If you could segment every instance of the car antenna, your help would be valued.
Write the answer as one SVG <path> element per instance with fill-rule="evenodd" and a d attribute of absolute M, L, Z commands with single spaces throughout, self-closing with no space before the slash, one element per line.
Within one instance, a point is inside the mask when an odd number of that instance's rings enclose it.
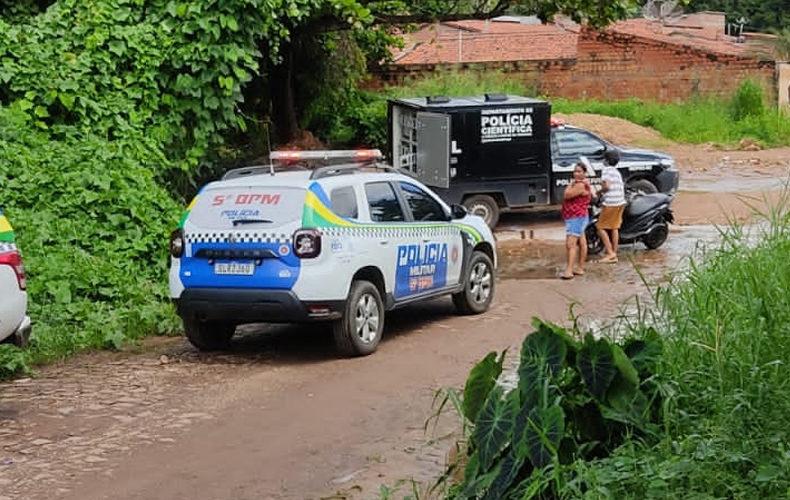
<path fill-rule="evenodd" d="M 270 126 L 270 122 L 265 123 L 267 139 L 267 144 L 269 151 L 269 167 L 270 175 L 274 177 L 275 173 L 273 162 L 271 155 L 272 151 L 271 141 Z"/>

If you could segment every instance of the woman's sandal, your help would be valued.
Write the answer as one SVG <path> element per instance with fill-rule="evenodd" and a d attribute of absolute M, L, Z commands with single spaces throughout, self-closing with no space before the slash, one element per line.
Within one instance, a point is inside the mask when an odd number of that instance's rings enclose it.
<path fill-rule="evenodd" d="M 570 280 L 574 278 L 574 275 L 570 275 L 570 276 L 564 274 L 559 277 L 563 280 Z"/>
<path fill-rule="evenodd" d="M 573 274 L 577 276 L 583 276 L 585 274 L 584 271 L 580 270 L 573 270 Z"/>
<path fill-rule="evenodd" d="M 606 257 L 602 258 L 597 261 L 599 263 L 616 263 L 618 262 L 618 258 L 616 256 L 614 257 Z"/>

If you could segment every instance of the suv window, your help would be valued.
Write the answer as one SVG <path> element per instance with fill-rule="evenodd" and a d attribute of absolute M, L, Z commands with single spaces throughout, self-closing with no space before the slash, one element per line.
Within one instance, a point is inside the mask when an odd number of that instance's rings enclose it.
<path fill-rule="evenodd" d="M 447 218 L 443 208 L 435 199 L 417 186 L 401 181 L 400 186 L 415 221 L 441 221 Z"/>
<path fill-rule="evenodd" d="M 600 154 L 605 148 L 604 143 L 587 132 L 576 130 L 555 131 L 555 137 L 560 156 L 594 156 Z"/>
<path fill-rule="evenodd" d="M 358 219 L 358 208 L 356 194 L 352 186 L 344 186 L 346 187 L 335 188 L 330 195 L 330 201 L 332 209 L 334 212 L 342 217 L 354 219 Z"/>
<path fill-rule="evenodd" d="M 364 185 L 370 210 L 371 221 L 384 222 L 404 221 L 405 219 L 401 206 L 391 185 L 387 182 L 377 182 Z"/>

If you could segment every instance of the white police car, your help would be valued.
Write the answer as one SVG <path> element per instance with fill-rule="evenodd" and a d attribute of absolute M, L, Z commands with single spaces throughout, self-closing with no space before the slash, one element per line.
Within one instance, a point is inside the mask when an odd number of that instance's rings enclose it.
<path fill-rule="evenodd" d="M 270 157 L 280 165 L 247 167 L 229 171 L 224 177 L 203 187 L 188 207 L 171 239 L 170 291 L 190 342 L 202 351 L 227 347 L 238 324 L 264 322 L 278 323 L 332 321 L 336 344 L 345 355 L 365 355 L 374 352 L 381 338 L 386 311 L 424 299 L 450 294 L 459 313 L 476 315 L 489 309 L 495 290 L 496 245 L 491 231 L 481 218 L 467 214 L 462 206 L 448 206 L 424 185 L 386 165 L 376 163 L 382 156 L 378 150 L 273 152 Z M 322 160 L 325 165 L 306 170 L 299 162 Z"/>

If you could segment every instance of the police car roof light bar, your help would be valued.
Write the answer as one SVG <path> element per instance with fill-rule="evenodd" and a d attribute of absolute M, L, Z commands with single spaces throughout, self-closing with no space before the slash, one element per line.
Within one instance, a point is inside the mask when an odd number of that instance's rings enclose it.
<path fill-rule="evenodd" d="M 311 180 L 319 179 L 335 175 L 348 174 L 356 172 L 363 168 L 373 168 L 387 172 L 399 172 L 396 168 L 389 165 L 376 163 L 359 163 L 357 164 L 345 164 L 319 167 L 314 169 L 310 177 Z"/>
<path fill-rule="evenodd" d="M 340 160 L 344 159 L 362 161 L 367 161 L 378 160 L 383 158 L 381 151 L 377 149 L 360 149 L 358 150 L 315 150 L 309 151 L 293 150 L 273 151 L 270 155 L 271 160 L 289 161 L 310 160 Z"/>

